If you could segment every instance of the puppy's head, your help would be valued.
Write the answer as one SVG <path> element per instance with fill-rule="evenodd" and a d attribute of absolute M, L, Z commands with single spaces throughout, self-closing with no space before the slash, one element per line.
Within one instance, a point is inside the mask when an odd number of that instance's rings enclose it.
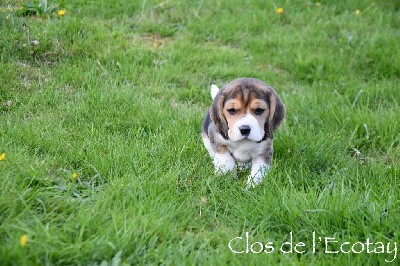
<path fill-rule="evenodd" d="M 244 78 L 233 81 L 220 90 L 215 96 L 210 111 L 210 115 L 212 120 L 224 138 L 234 141 L 238 141 L 243 139 L 247 139 L 258 142 L 268 138 L 273 139 L 273 133 L 282 121 L 285 115 L 285 107 L 273 89 L 257 79 Z"/>

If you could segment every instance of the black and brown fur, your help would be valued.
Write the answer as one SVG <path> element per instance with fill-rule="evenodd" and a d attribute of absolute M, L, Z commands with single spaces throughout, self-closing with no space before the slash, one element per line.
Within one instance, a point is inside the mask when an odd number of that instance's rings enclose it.
<path fill-rule="evenodd" d="M 267 106 L 264 117 L 265 121 L 263 126 L 264 136 L 258 143 L 263 146 L 264 151 L 261 153 L 266 163 L 269 164 L 272 156 L 272 144 L 274 131 L 279 127 L 285 116 L 286 111 L 284 106 L 274 89 L 259 80 L 251 78 L 240 78 L 229 83 L 220 90 L 215 97 L 212 104 L 205 117 L 202 128 L 202 132 L 203 138 L 208 138 L 215 153 L 233 152 L 222 142 L 229 141 L 229 133 L 228 135 L 229 124 L 226 117 L 224 107 L 228 100 L 235 99 L 240 101 L 246 110 L 254 99 L 260 99 L 265 102 Z M 236 161 L 238 159 L 234 157 Z"/>

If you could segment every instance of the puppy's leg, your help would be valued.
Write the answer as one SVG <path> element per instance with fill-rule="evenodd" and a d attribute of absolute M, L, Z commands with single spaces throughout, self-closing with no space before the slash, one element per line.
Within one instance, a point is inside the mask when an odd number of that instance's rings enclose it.
<path fill-rule="evenodd" d="M 248 189 L 257 185 L 261 183 L 267 171 L 270 169 L 271 161 L 273 153 L 273 143 L 272 139 L 268 139 L 263 153 L 260 155 L 252 159 L 252 164 L 251 173 L 248 178 L 246 188 Z"/>
<path fill-rule="evenodd" d="M 214 165 L 215 169 L 215 173 L 220 174 L 226 174 L 226 173 L 235 169 L 236 162 L 232 156 L 229 152 L 226 146 L 219 143 L 215 141 L 214 137 L 211 133 L 211 139 L 205 134 L 203 134 L 203 141 L 204 145 L 209 153 L 210 156 L 213 160 Z"/>
<path fill-rule="evenodd" d="M 215 153 L 213 160 L 216 174 L 217 173 L 226 174 L 226 173 L 235 169 L 235 165 L 236 165 L 235 161 L 231 154 L 229 152 L 221 153 L 217 153 L 219 152 Z"/>
<path fill-rule="evenodd" d="M 262 156 L 261 156 L 254 158 L 252 161 L 251 173 L 248 177 L 247 184 L 246 188 L 248 189 L 253 187 L 261 183 L 265 174 L 270 168 L 270 166 Z"/>
<path fill-rule="evenodd" d="M 215 153 L 212 146 L 210 139 L 205 134 L 204 133 L 202 137 L 204 145 L 207 150 L 208 151 L 211 158 L 214 158 Z"/>

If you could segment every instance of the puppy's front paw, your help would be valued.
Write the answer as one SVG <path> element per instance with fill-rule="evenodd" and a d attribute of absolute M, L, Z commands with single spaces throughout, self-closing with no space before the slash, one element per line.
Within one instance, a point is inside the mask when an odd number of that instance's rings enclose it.
<path fill-rule="evenodd" d="M 262 182 L 263 178 L 263 173 L 259 172 L 257 174 L 253 176 L 254 175 L 249 175 L 247 181 L 246 189 L 249 189 L 254 187 Z"/>
<path fill-rule="evenodd" d="M 235 169 L 235 165 L 236 165 L 234 158 L 227 152 L 227 153 L 220 154 L 222 153 L 216 153 L 214 157 L 214 159 L 215 173 L 220 174 L 226 174 L 226 173 Z"/>
<path fill-rule="evenodd" d="M 262 182 L 263 178 L 268 170 L 270 169 L 269 165 L 264 163 L 261 161 L 256 161 L 254 162 L 253 162 L 251 174 L 248 177 L 246 188 L 247 189 L 253 188 L 254 187 Z"/>

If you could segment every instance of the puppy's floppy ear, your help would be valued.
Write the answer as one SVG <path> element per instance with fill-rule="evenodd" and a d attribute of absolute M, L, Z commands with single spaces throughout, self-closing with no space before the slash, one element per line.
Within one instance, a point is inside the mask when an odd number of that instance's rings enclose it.
<path fill-rule="evenodd" d="M 225 139 L 228 139 L 228 125 L 225 117 L 223 113 L 224 102 L 225 98 L 221 90 L 216 94 L 210 109 L 210 116 L 212 121 L 215 125 L 221 134 Z"/>
<path fill-rule="evenodd" d="M 269 116 L 265 124 L 265 133 L 268 138 L 273 139 L 273 133 L 279 126 L 283 120 L 285 116 L 286 111 L 284 105 L 280 99 L 275 92 L 271 91 L 269 94 L 268 92 L 267 101 L 269 104 Z"/>

